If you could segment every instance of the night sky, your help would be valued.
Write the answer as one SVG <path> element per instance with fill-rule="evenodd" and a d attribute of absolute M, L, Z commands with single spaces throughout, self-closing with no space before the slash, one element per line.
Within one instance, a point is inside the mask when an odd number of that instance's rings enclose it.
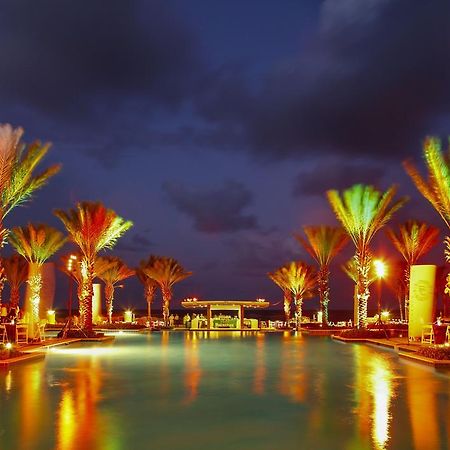
<path fill-rule="evenodd" d="M 400 194 L 412 197 L 395 219 L 419 218 L 443 227 L 432 207 L 418 194 L 400 164 L 408 156 L 420 162 L 422 141 L 428 133 L 447 137 L 450 111 L 450 2 L 446 0 L 332 0 L 328 1 L 200 0 L 123 1 L 5 0 L 0 2 L 0 121 L 25 127 L 28 142 L 36 138 L 54 143 L 47 162 L 63 162 L 63 171 L 25 208 L 14 210 L 6 225 L 10 226 L 39 221 L 61 227 L 51 210 L 71 207 L 79 200 L 99 200 L 135 224 L 113 251 L 133 266 L 151 253 L 175 257 L 195 275 L 175 287 L 175 306 L 182 297 L 252 299 L 263 296 L 276 304 L 282 295 L 265 274 L 294 258 L 309 259 L 291 236 L 306 224 L 337 223 L 323 193 L 330 188 L 342 189 L 360 181 L 384 188 L 398 182 Z M 334 279 L 331 307 L 351 307 L 352 283 L 340 274 Z M 146 307 L 138 281 L 132 281 L 116 294 L 118 308 L 130 305 Z M 423 261 L 443 264 L 442 246 Z M 385 238 L 374 242 L 374 252 L 389 252 Z M 64 304 L 66 283 L 59 279 L 58 302 Z M 353 251 L 350 245 L 338 262 L 349 258 Z"/>

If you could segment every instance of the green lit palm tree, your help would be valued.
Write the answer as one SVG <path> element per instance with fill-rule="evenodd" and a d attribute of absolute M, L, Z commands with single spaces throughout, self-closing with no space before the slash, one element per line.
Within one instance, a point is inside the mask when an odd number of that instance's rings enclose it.
<path fill-rule="evenodd" d="M 95 274 L 95 262 L 99 251 L 103 249 L 109 249 L 113 247 L 118 239 L 132 226 L 132 221 L 126 221 L 120 217 L 112 210 L 106 208 L 102 203 L 82 202 L 77 205 L 76 209 L 72 209 L 67 212 L 60 210 L 56 210 L 55 214 L 63 223 L 68 231 L 69 237 L 80 249 L 81 259 L 81 271 L 83 280 L 80 310 L 81 327 L 88 334 L 92 334 L 92 314 L 93 282 Z"/>
<path fill-rule="evenodd" d="M 137 277 L 144 287 L 144 294 L 147 304 L 147 313 L 149 325 L 150 329 L 152 326 L 152 316 L 151 309 L 154 299 L 158 285 L 157 281 L 147 276 L 144 270 L 147 267 L 153 267 L 156 258 L 154 255 L 150 255 L 150 257 L 146 260 L 142 260 L 139 266 L 136 270 Z"/>
<path fill-rule="evenodd" d="M 172 288 L 174 284 L 192 275 L 192 272 L 188 272 L 182 267 L 178 261 L 172 258 L 164 257 L 155 257 L 154 263 L 152 265 L 146 266 L 143 270 L 146 275 L 156 281 L 159 285 L 162 293 L 163 303 L 163 318 L 166 325 L 167 326 L 169 322 L 169 307 L 172 296 Z"/>
<path fill-rule="evenodd" d="M 23 134 L 23 128 L 18 128 L 14 129 L 10 124 L 0 124 L 0 249 L 6 244 L 9 231 L 5 226 L 4 221 L 7 215 L 16 207 L 26 202 L 32 198 L 34 192 L 46 184 L 50 178 L 56 174 L 62 168 L 59 164 L 52 165 L 41 173 L 35 174 L 36 169 L 39 165 L 47 153 L 50 147 L 49 143 L 42 145 L 38 140 L 27 146 L 21 142 Z M 0 300 L 5 279 L 3 267 L 0 260 Z"/>
<path fill-rule="evenodd" d="M 414 221 L 412 220 L 400 225 L 397 232 L 390 228 L 386 229 L 386 234 L 389 239 L 398 252 L 402 255 L 407 264 L 404 273 L 404 280 L 405 292 L 404 305 L 405 317 L 408 318 L 409 304 L 410 267 L 410 266 L 416 264 L 421 257 L 428 252 L 437 244 L 440 234 L 439 229 L 424 222 Z M 403 316 L 402 307 L 401 314 Z"/>
<path fill-rule="evenodd" d="M 303 229 L 306 236 L 307 240 L 300 235 L 294 235 L 297 240 L 316 261 L 319 265 L 318 278 L 318 287 L 321 310 L 324 323 L 328 325 L 328 304 L 330 300 L 330 290 L 329 285 L 330 265 L 335 256 L 343 249 L 348 242 L 349 238 L 345 232 L 341 227 L 332 227 L 321 225 L 319 226 L 304 226 Z"/>
<path fill-rule="evenodd" d="M 288 288 L 292 296 L 294 302 L 295 308 L 296 327 L 298 331 L 301 327 L 302 312 L 303 300 L 312 295 L 317 283 L 317 275 L 315 269 L 302 261 L 293 261 L 276 270 L 274 273 L 279 272 L 279 276 L 284 286 Z"/>
<path fill-rule="evenodd" d="M 289 325 L 291 316 L 292 294 L 288 285 L 288 280 L 286 279 L 284 271 L 282 269 L 284 268 L 280 268 L 272 273 L 268 273 L 268 277 L 276 284 L 280 287 L 283 292 L 283 306 L 285 317 L 285 321 L 287 325 Z"/>
<path fill-rule="evenodd" d="M 6 279 L 9 284 L 10 288 L 10 306 L 15 308 L 19 305 L 20 295 L 20 288 L 23 283 L 27 280 L 28 272 L 28 265 L 27 260 L 18 254 L 14 254 L 8 258 L 3 259 L 3 263 L 4 271 Z"/>
<path fill-rule="evenodd" d="M 32 321 L 33 335 L 35 338 L 37 330 L 36 326 L 39 322 L 40 293 L 42 286 L 42 280 L 41 267 L 46 261 L 64 245 L 66 239 L 60 231 L 52 227 L 45 225 L 38 225 L 28 224 L 28 227 L 16 227 L 11 230 L 9 237 L 9 241 L 19 254 L 25 258 L 29 263 L 28 282 L 31 293 Z"/>
<path fill-rule="evenodd" d="M 114 297 L 115 288 L 118 283 L 136 274 L 135 271 L 131 269 L 118 257 L 102 257 L 97 259 L 105 260 L 105 264 L 110 265 L 107 269 L 97 275 L 105 284 L 105 297 L 108 322 L 112 324 L 112 317 Z"/>
<path fill-rule="evenodd" d="M 432 137 L 428 137 L 424 143 L 423 152 L 428 174 L 427 179 L 423 178 L 414 164 L 409 160 L 404 162 L 404 167 L 419 191 L 432 205 L 439 214 L 448 228 L 450 228 L 450 147 L 446 154 L 442 150 L 441 142 L 438 138 Z M 445 256 L 447 263 L 450 263 L 450 237 L 446 236 L 444 241 L 445 245 Z M 447 277 L 446 291 L 450 293 L 450 273 Z"/>
<path fill-rule="evenodd" d="M 397 189 L 393 186 L 384 193 L 377 190 L 372 186 L 357 184 L 346 190 L 341 194 L 335 190 L 327 190 L 327 198 L 334 212 L 356 247 L 355 260 L 358 269 L 357 288 L 356 294 L 358 302 L 358 328 L 367 327 L 367 307 L 370 294 L 368 286 L 368 280 L 372 257 L 369 246 L 371 241 L 377 232 L 389 221 L 392 216 L 405 202 L 404 198 L 393 202 Z"/>

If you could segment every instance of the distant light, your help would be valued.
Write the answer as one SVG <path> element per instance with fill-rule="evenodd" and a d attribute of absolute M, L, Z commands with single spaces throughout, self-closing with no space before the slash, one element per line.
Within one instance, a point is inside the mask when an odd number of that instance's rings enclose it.
<path fill-rule="evenodd" d="M 8 342 L 7 344 L 6 342 L 5 348 L 8 350 L 12 349 L 12 345 L 13 347 L 12 343 Z"/>
<path fill-rule="evenodd" d="M 55 310 L 48 310 L 47 313 L 49 315 L 54 315 L 55 314 Z"/>
<path fill-rule="evenodd" d="M 383 318 L 388 318 L 390 314 L 390 312 L 386 310 L 383 310 L 381 314 Z"/>

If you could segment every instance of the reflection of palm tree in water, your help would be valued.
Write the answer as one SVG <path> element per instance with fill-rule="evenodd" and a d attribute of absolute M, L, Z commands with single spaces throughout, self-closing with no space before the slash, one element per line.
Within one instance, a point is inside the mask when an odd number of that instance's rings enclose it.
<path fill-rule="evenodd" d="M 200 363 L 197 336 L 196 334 L 185 333 L 185 374 L 184 381 L 186 393 L 184 400 L 184 404 L 191 404 L 197 397 L 202 373 Z"/>
<path fill-rule="evenodd" d="M 369 442 L 364 442 L 370 434 L 375 449 L 380 450 L 386 448 L 390 438 L 391 408 L 391 401 L 395 393 L 394 372 L 389 357 L 375 352 L 369 348 L 362 345 L 355 345 L 353 349 L 355 358 L 355 380 L 354 384 L 355 404 L 354 414 L 358 417 L 357 424 L 357 435 L 356 437 L 358 445 L 365 445 L 369 448 Z"/>
<path fill-rule="evenodd" d="M 291 401 L 301 403 L 305 402 L 306 382 L 304 359 L 304 351 L 305 351 L 301 334 L 299 333 L 295 336 L 291 336 L 289 332 L 283 333 L 281 356 L 280 372 L 279 383 L 279 390 L 281 394 L 288 397 Z"/>

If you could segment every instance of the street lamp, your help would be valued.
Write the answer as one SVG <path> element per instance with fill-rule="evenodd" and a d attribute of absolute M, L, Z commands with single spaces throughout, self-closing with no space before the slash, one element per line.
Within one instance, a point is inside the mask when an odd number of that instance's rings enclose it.
<path fill-rule="evenodd" d="M 377 285 L 377 300 L 378 318 L 377 323 L 382 324 L 381 313 L 381 280 L 385 277 L 387 272 L 387 268 L 385 262 L 379 259 L 374 261 L 375 272 L 377 276 L 378 280 Z"/>
<path fill-rule="evenodd" d="M 73 291 L 73 287 L 72 272 L 74 268 L 74 266 L 73 266 L 77 259 L 77 255 L 71 254 L 68 259 L 67 262 L 67 269 L 70 275 L 69 278 L 69 299 L 68 303 L 69 323 L 69 328 L 70 328 L 72 316 L 72 305 Z"/>

